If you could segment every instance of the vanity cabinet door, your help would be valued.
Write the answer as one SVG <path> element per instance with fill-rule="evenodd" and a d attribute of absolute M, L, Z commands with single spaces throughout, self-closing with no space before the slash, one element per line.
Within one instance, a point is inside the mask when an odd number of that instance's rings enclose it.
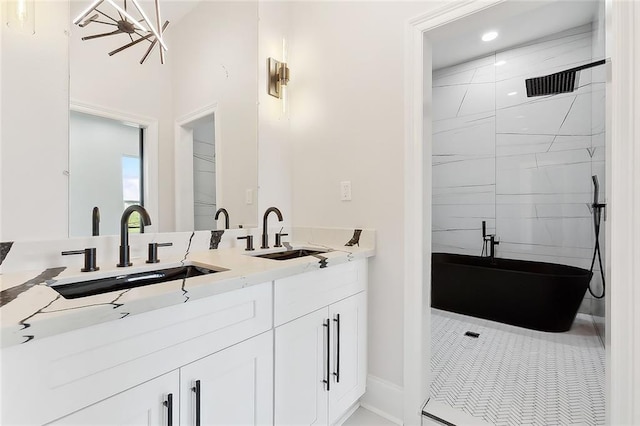
<path fill-rule="evenodd" d="M 329 319 L 329 312 L 327 307 L 275 328 L 275 424 L 279 426 L 292 425 L 300 426 L 305 425 L 326 425 L 328 413 L 327 405 L 329 392 L 325 382 L 329 373 L 329 337 L 327 323 Z"/>
<path fill-rule="evenodd" d="M 367 365 L 366 351 L 367 347 L 367 305 L 366 292 L 362 292 L 333 304 L 329 308 L 329 317 L 332 323 L 332 362 L 331 377 L 332 383 L 329 395 L 329 413 L 330 423 L 333 424 L 341 418 L 344 414 L 365 392 Z"/>
<path fill-rule="evenodd" d="M 260 335 L 180 368 L 181 412 L 181 426 L 217 425 L 271 425 L 273 421 L 273 332 L 269 331 Z"/>
<path fill-rule="evenodd" d="M 177 370 L 166 374 L 118 394 L 60 419 L 49 424 L 60 425 L 132 425 L 165 426 L 178 425 L 179 383 L 179 374 Z"/>

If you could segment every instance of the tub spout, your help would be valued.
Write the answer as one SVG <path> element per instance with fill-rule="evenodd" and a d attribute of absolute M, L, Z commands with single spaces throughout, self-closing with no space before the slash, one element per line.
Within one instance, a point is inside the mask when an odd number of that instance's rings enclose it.
<path fill-rule="evenodd" d="M 499 241 L 496 240 L 496 236 L 494 235 L 489 235 L 489 256 L 493 264 L 495 261 L 495 245 L 499 245 Z"/>

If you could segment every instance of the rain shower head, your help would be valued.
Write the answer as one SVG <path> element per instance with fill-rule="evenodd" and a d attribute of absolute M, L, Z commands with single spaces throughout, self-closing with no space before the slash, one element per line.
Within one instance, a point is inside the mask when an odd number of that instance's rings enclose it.
<path fill-rule="evenodd" d="M 549 75 L 526 79 L 525 81 L 527 92 L 527 97 L 544 96 L 571 92 L 575 90 L 575 85 L 577 73 L 582 70 L 596 66 L 605 64 L 607 60 L 601 60 L 592 63 L 569 69 Z"/>

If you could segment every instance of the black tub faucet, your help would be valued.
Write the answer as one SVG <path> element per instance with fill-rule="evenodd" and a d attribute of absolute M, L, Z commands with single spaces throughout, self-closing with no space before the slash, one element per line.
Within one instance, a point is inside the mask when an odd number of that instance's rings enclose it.
<path fill-rule="evenodd" d="M 96 205 L 93 209 L 92 214 L 92 236 L 99 236 L 100 213 L 99 209 Z"/>
<path fill-rule="evenodd" d="M 268 217 L 271 212 L 275 212 L 277 216 L 279 221 L 282 222 L 283 218 L 281 213 L 279 209 L 275 207 L 269 207 L 265 212 L 263 218 L 263 224 L 262 243 L 261 248 L 264 249 L 269 248 L 268 241 L 267 225 L 267 221 Z"/>
<path fill-rule="evenodd" d="M 214 220 L 218 220 L 219 216 L 221 213 L 224 214 L 225 218 L 225 229 L 229 229 L 230 226 L 229 215 L 226 209 L 224 208 L 219 208 L 216 212 L 214 218 Z"/>
<path fill-rule="evenodd" d="M 141 220 L 141 225 L 147 226 L 151 225 L 151 220 L 145 208 L 139 205 L 132 205 L 127 207 L 123 213 L 121 219 L 121 226 L 120 231 L 121 243 L 119 249 L 119 260 L 118 267 L 122 267 L 131 266 L 130 257 L 130 250 L 128 240 L 128 223 L 130 215 L 134 212 L 139 212 Z"/>
<path fill-rule="evenodd" d="M 489 235 L 489 256 L 492 262 L 496 261 L 495 260 L 495 245 L 499 245 L 499 241 L 496 241 L 496 236 L 494 235 Z"/>
<path fill-rule="evenodd" d="M 486 229 L 486 221 L 482 221 L 483 250 L 481 256 L 487 256 L 491 258 L 491 262 L 493 263 L 495 258 L 495 246 L 500 244 L 496 239 L 496 234 L 487 234 Z"/>

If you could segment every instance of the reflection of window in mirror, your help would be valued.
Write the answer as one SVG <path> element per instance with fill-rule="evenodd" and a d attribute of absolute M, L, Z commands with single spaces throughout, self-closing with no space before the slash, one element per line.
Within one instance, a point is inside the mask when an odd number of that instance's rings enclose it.
<path fill-rule="evenodd" d="M 119 234 L 120 219 L 124 209 L 131 204 L 143 204 L 142 190 L 143 186 L 142 175 L 142 152 L 144 130 L 139 127 L 117 120 L 72 111 L 70 112 L 69 139 L 69 233 L 71 237 L 91 235 L 91 214 L 94 206 L 99 207 L 101 216 L 100 229 L 102 235 L 110 235 Z M 140 220 L 138 214 L 132 214 L 129 223 L 132 232 L 140 232 Z"/>

